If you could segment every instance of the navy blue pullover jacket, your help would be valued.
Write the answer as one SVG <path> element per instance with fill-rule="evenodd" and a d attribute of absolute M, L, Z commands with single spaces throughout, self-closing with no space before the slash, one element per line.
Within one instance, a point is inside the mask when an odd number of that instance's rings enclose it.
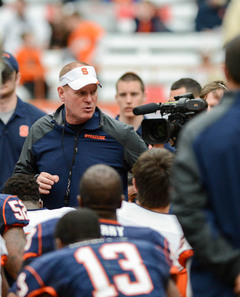
<path fill-rule="evenodd" d="M 14 173 L 38 174 L 44 172 L 59 176 L 59 182 L 55 184 L 48 195 L 42 195 L 44 204 L 48 209 L 58 208 L 64 206 L 64 196 L 66 192 L 69 179 L 69 172 L 72 171 L 70 187 L 69 206 L 78 206 L 77 197 L 79 190 L 79 183 L 82 175 L 86 169 L 92 165 L 101 163 L 111 166 L 116 169 L 122 178 L 124 193 L 127 196 L 127 174 L 141 153 L 148 149 L 139 135 L 135 132 L 133 127 L 118 121 L 105 114 L 97 107 L 92 118 L 86 122 L 77 134 L 64 120 L 65 116 L 64 104 L 58 108 L 54 114 L 45 116 L 34 124 L 25 143 L 20 157 L 15 167 Z"/>

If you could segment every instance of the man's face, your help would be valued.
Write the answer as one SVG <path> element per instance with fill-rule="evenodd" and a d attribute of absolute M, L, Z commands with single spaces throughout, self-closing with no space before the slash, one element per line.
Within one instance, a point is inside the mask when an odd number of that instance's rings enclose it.
<path fill-rule="evenodd" d="M 58 91 L 61 101 L 65 104 L 66 114 L 66 119 L 69 124 L 80 124 L 84 123 L 89 120 L 93 116 L 96 106 L 98 96 L 97 89 L 97 84 L 90 84 L 78 90 L 73 90 L 67 85 L 62 87 L 58 87 Z"/>
<path fill-rule="evenodd" d="M 127 118 L 131 118 L 136 116 L 132 113 L 134 108 L 143 104 L 145 100 L 145 93 L 142 91 L 140 82 L 138 81 L 119 81 L 117 88 L 117 90 L 116 99 L 120 109 L 120 116 Z"/>
<path fill-rule="evenodd" d="M 186 89 L 185 87 L 181 87 L 181 88 L 174 90 L 170 90 L 169 99 L 169 101 L 175 101 L 174 96 L 179 96 L 187 93 Z"/>
<path fill-rule="evenodd" d="M 2 79 L 2 83 L 0 86 L 0 99 L 4 99 L 9 97 L 14 93 L 18 83 L 18 76 L 16 72 L 15 71 L 10 74 L 9 74 L 5 77 L 4 73 L 3 72 Z"/>

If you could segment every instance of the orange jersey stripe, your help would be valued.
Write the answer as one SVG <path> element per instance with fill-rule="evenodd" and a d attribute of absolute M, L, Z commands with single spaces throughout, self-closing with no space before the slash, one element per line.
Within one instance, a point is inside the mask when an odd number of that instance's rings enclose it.
<path fill-rule="evenodd" d="M 179 259 L 178 260 L 181 266 L 186 267 L 186 262 L 189 258 L 193 256 L 194 253 L 193 250 L 186 250 L 179 255 Z"/>
<path fill-rule="evenodd" d="M 101 219 L 99 219 L 99 222 L 102 223 L 106 223 L 110 224 L 121 225 L 115 220 Z"/>
<path fill-rule="evenodd" d="M 23 255 L 23 259 L 24 261 L 29 258 L 34 257 L 38 257 L 38 254 L 36 253 L 26 253 Z"/>
<path fill-rule="evenodd" d="M 35 278 L 40 286 L 42 287 L 46 286 L 45 285 L 43 281 L 37 272 L 30 266 L 26 266 L 25 269 L 29 271 Z"/>
<path fill-rule="evenodd" d="M 6 204 L 8 200 L 12 197 L 18 197 L 15 195 L 16 196 L 11 195 L 7 197 L 4 202 L 3 207 L 3 213 L 2 213 L 4 221 L 4 225 L 7 226 L 7 223 L 5 213 Z"/>
<path fill-rule="evenodd" d="M 4 266 L 7 260 L 7 255 L 2 255 L 1 258 L 1 266 Z"/>
<path fill-rule="evenodd" d="M 46 288 L 41 288 L 33 291 L 28 294 L 27 297 L 33 297 L 38 296 L 44 293 L 48 293 L 50 295 L 54 297 L 58 297 L 58 295 L 54 288 L 50 287 L 44 287 Z"/>

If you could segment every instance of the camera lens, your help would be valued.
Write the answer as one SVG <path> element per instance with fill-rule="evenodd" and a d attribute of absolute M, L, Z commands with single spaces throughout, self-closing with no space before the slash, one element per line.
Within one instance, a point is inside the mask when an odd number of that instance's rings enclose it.
<path fill-rule="evenodd" d="M 164 142 L 168 135 L 168 132 L 166 123 L 163 119 L 163 121 L 159 121 L 155 123 L 151 126 L 150 137 L 155 141 L 159 141 L 159 143 Z"/>

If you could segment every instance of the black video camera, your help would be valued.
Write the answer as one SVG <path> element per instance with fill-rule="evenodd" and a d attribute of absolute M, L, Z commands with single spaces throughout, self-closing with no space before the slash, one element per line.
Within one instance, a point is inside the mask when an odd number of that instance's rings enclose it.
<path fill-rule="evenodd" d="M 188 93 L 178 97 L 179 100 L 165 103 L 152 103 L 140 106 L 133 109 L 133 113 L 136 115 L 141 115 L 155 112 L 159 110 L 162 118 L 154 118 L 144 119 L 141 124 L 142 130 L 142 137 L 144 141 L 151 145 L 159 143 L 166 143 L 171 140 L 173 146 L 176 146 L 177 135 L 185 123 L 194 116 L 199 113 L 207 109 L 207 102 L 200 98 L 194 98 L 191 93 Z M 163 118 L 164 115 L 167 118 Z"/>

